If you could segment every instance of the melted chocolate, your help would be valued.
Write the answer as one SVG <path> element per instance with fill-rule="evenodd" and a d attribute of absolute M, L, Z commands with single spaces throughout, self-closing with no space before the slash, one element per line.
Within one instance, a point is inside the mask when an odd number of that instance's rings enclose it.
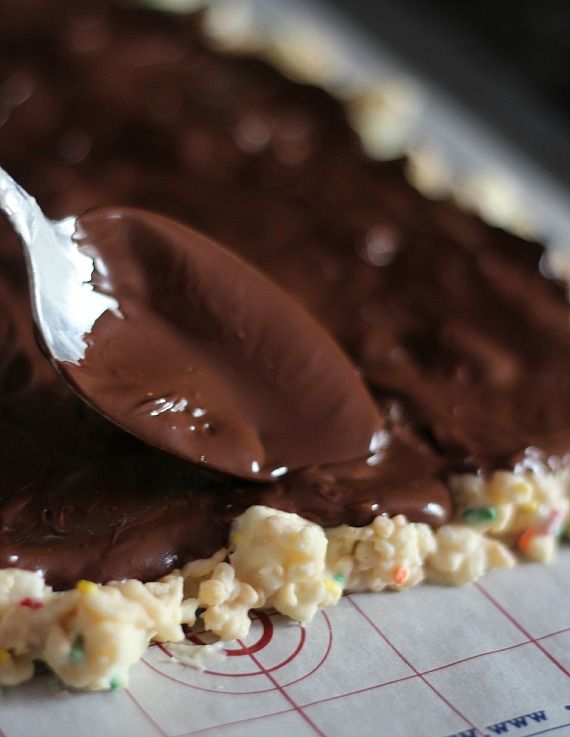
<path fill-rule="evenodd" d="M 187 559 L 207 555 L 223 543 L 232 517 L 250 504 L 262 503 L 297 512 L 325 525 L 368 523 L 376 514 L 400 512 L 437 526 L 451 516 L 451 502 L 444 481 L 449 472 L 511 468 L 533 447 L 545 461 L 570 452 L 570 353 L 569 312 L 563 288 L 541 272 L 542 248 L 488 227 L 448 202 L 428 202 L 405 182 L 403 162 L 379 163 L 367 159 L 339 104 L 315 87 L 293 84 L 261 61 L 227 56 L 206 48 L 196 18 L 172 17 L 102 2 L 0 1 L 0 162 L 56 217 L 116 204 L 161 212 L 202 231 L 243 256 L 301 302 L 334 335 L 361 371 L 385 420 L 381 446 L 371 459 L 302 469 L 269 484 L 248 483 L 210 474 L 143 444 L 84 406 L 55 374 L 35 345 L 22 255 L 10 228 L 0 222 L 0 564 L 46 570 L 49 582 L 64 587 L 82 576 L 98 580 L 126 576 L 154 579 Z"/>
<path fill-rule="evenodd" d="M 245 262 L 193 230 L 167 218 L 141 210 L 108 208 L 91 211 L 77 219 L 75 241 L 94 258 L 96 266 L 95 287 L 117 299 L 120 315 L 109 311 L 95 323 L 84 359 L 77 365 L 59 362 L 59 369 L 97 410 L 144 441 L 194 463 L 242 477 L 265 481 L 309 465 L 366 458 L 374 449 L 381 426 L 380 416 L 356 369 L 325 330 L 295 301 Z"/>

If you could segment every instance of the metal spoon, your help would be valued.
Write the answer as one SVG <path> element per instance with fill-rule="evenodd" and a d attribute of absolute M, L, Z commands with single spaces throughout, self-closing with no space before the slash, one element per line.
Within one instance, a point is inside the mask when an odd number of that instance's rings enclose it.
<path fill-rule="evenodd" d="M 72 216 L 59 221 L 48 220 L 34 198 L 25 191 L 7 172 L 0 168 L 0 208 L 7 216 L 22 242 L 27 262 L 34 317 L 50 356 L 57 361 L 77 363 L 84 357 L 87 346 L 84 336 L 91 332 L 96 320 L 107 310 L 118 310 L 118 303 L 113 297 L 95 291 L 90 281 L 95 267 L 94 259 L 79 250 L 73 240 L 76 218 Z"/>
<path fill-rule="evenodd" d="M 375 405 L 355 367 L 324 328 L 288 294 L 233 253 L 186 226 L 153 213 L 127 208 L 101 208 L 56 222 L 47 219 L 34 199 L 0 168 L 0 205 L 22 240 L 27 260 L 34 317 L 50 361 L 71 387 L 93 409 L 148 444 L 197 464 L 245 478 L 272 480 L 288 471 L 309 466 L 364 458 L 378 450 L 383 424 Z"/>

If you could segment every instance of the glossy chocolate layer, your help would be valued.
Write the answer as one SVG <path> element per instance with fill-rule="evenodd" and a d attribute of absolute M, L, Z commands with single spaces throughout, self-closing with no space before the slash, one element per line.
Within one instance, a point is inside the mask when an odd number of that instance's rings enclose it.
<path fill-rule="evenodd" d="M 96 272 L 92 280 L 96 289 L 116 298 L 120 312 L 108 312 L 95 323 L 84 359 L 77 364 L 58 362 L 58 367 L 94 408 L 153 447 L 161 448 L 200 466 L 255 480 L 269 480 L 308 466 L 367 458 L 375 449 L 383 422 L 357 371 L 331 337 L 308 312 L 269 279 L 230 252 L 191 229 L 161 215 L 130 208 L 98 208 L 76 219 L 75 242 L 94 259 Z"/>
<path fill-rule="evenodd" d="M 251 503 L 263 503 L 294 511 L 324 524 L 365 524 L 381 512 L 405 512 L 412 519 L 441 525 L 452 511 L 444 479 L 449 472 L 511 468 L 534 446 L 546 464 L 570 451 L 570 355 L 569 312 L 563 288 L 543 275 L 542 248 L 488 227 L 447 202 L 428 202 L 406 184 L 402 162 L 376 163 L 366 158 L 338 103 L 316 88 L 294 84 L 260 61 L 224 56 L 205 47 L 196 20 L 113 6 L 104 2 L 0 1 L 0 162 L 57 218 L 98 206 L 122 205 L 159 211 L 206 233 L 248 259 L 299 300 L 330 330 L 362 372 L 385 422 L 381 446 L 372 459 L 297 471 L 272 484 L 260 485 L 210 475 L 139 442 L 81 404 L 55 374 L 35 345 L 27 299 L 24 264 L 14 235 L 0 222 L 0 564 L 45 569 L 51 582 L 62 587 L 82 576 L 99 580 L 121 576 L 157 577 L 188 558 L 210 554 L 225 539 L 230 518 Z"/>

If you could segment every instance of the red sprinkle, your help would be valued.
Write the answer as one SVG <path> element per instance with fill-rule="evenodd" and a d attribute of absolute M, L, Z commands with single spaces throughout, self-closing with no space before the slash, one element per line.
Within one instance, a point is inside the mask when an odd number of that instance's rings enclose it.
<path fill-rule="evenodd" d="M 26 597 L 20 600 L 20 605 L 35 610 L 39 609 L 43 607 L 43 602 L 29 597 Z"/>

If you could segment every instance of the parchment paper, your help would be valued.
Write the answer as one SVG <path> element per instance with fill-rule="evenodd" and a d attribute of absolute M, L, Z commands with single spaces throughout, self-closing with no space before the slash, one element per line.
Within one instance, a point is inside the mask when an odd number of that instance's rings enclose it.
<path fill-rule="evenodd" d="M 515 569 L 493 572 L 476 584 L 454 589 L 425 585 L 400 593 L 361 594 L 345 597 L 339 606 L 321 613 L 304 629 L 273 614 L 263 614 L 255 620 L 247 641 L 210 666 L 212 672 L 202 672 L 172 660 L 166 648 L 150 647 L 143 661 L 133 669 L 127 690 L 103 694 L 77 694 L 66 691 L 49 675 L 40 676 L 26 686 L 4 691 L 0 699 L 0 728 L 2 737 L 187 737 L 194 735 L 266 737 L 444 737 L 570 735 L 570 550 L 565 549 L 551 565 L 523 564 Z"/>

